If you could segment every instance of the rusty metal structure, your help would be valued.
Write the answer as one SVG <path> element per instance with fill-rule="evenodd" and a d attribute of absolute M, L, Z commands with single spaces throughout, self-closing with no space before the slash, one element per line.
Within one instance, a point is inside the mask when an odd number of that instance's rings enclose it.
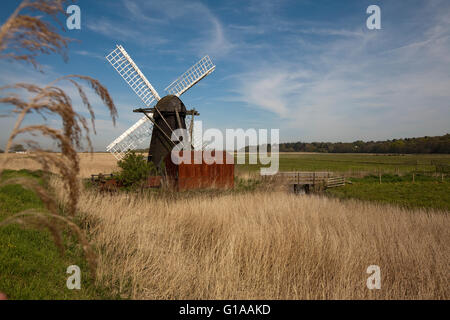
<path fill-rule="evenodd" d="M 172 161 L 170 153 L 165 159 L 165 169 L 169 187 L 177 191 L 183 191 L 197 189 L 230 189 L 234 187 L 234 164 L 232 160 L 233 156 L 229 153 L 220 151 L 220 152 L 211 151 L 211 156 L 219 160 L 211 164 L 205 162 L 203 155 L 203 151 L 191 151 L 191 163 L 180 163 L 180 160 Z M 183 151 L 182 150 L 177 157 L 183 157 Z M 200 163 L 195 163 L 194 159 L 198 159 Z"/>
<path fill-rule="evenodd" d="M 115 175 L 113 174 L 103 174 L 101 173 L 97 175 L 93 174 L 92 173 L 90 181 L 93 186 L 97 187 L 97 189 L 101 192 L 116 192 L 122 185 Z"/>

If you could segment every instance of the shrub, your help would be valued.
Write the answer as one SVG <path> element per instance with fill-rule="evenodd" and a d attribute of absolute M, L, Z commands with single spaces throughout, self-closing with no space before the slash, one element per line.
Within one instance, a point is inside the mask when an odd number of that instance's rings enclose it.
<path fill-rule="evenodd" d="M 22 144 L 14 144 L 11 148 L 12 151 L 15 152 L 25 152 L 26 150 Z"/>
<path fill-rule="evenodd" d="M 125 187 L 135 186 L 143 182 L 148 176 L 152 174 L 156 174 L 156 168 L 152 162 L 148 162 L 142 154 L 138 154 L 134 151 L 129 151 L 126 155 L 122 160 L 118 161 L 118 166 L 122 169 L 118 174 L 119 179 Z"/>

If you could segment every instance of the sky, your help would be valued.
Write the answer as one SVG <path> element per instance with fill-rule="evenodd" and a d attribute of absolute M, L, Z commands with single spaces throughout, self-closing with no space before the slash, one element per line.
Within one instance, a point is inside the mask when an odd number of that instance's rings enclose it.
<path fill-rule="evenodd" d="M 0 60 L 0 86 L 17 82 L 26 82 L 45 85 L 61 75 L 80 74 L 94 77 L 107 87 L 118 109 L 118 123 L 113 126 L 109 113 L 91 91 L 88 95 L 95 109 L 97 134 L 91 137 L 96 151 L 103 151 L 107 145 L 142 116 L 131 111 L 144 105 L 104 58 L 118 43 L 124 47 L 161 96 L 165 95 L 164 88 L 205 55 L 209 55 L 217 69 L 180 97 L 187 107 L 198 109 L 204 128 L 233 129 L 280 129 L 280 142 L 380 140 L 407 137 L 442 135 L 450 132 L 450 0 L 367 1 L 363 0 L 211 1 L 81 0 L 76 3 L 81 8 L 81 30 L 66 30 L 65 35 L 76 40 L 70 44 L 68 63 L 56 54 L 40 58 L 44 73 L 37 72 L 29 64 Z M 381 30 L 369 30 L 366 25 L 368 6 L 374 4 L 381 8 Z M 14 123 L 11 117 L 0 117 L 0 149 L 4 146 Z M 4 22 L 20 1 L 2 0 L 0 23 Z M 63 88 L 72 94 L 76 110 L 87 116 L 75 89 L 64 83 Z M 43 122 L 39 117 L 30 116 L 27 123 Z M 7 111 L 10 106 L 2 105 L 0 110 Z M 56 119 L 47 119 L 51 123 L 57 124 Z"/>

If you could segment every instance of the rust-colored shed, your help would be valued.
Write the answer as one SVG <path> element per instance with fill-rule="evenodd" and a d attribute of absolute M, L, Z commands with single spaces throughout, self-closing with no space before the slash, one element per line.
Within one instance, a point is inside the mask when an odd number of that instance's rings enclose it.
<path fill-rule="evenodd" d="M 211 164 L 205 162 L 202 151 L 191 151 L 191 159 L 190 163 L 182 163 L 179 161 L 183 156 L 183 150 L 177 157 L 177 162 L 180 164 L 175 164 L 172 160 L 170 152 L 165 159 L 165 165 L 169 183 L 175 190 L 180 191 L 195 189 L 207 189 L 212 188 L 229 189 L 234 187 L 234 168 L 233 155 L 226 152 L 217 151 L 217 158 L 215 153 L 213 150 L 211 155 L 217 159 L 221 159 L 223 161 L 218 161 Z M 198 159 L 196 164 L 193 159 Z"/>

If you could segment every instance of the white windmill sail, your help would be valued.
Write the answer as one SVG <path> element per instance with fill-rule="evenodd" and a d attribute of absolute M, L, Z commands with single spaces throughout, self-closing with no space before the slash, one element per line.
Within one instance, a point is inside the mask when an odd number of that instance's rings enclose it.
<path fill-rule="evenodd" d="M 118 45 L 116 46 L 118 47 L 105 57 L 116 70 L 120 75 L 128 84 L 144 103 L 149 108 L 155 101 L 159 101 L 160 97 L 156 91 L 128 54 L 122 46 Z"/>
<path fill-rule="evenodd" d="M 117 45 L 115 50 L 106 56 L 107 60 L 144 103 L 147 107 L 151 107 L 153 103 L 160 100 L 160 96 L 137 66 L 123 47 L 119 45 Z M 135 149 L 144 141 L 151 136 L 153 125 L 151 121 L 145 116 L 144 116 L 128 129 L 120 136 L 116 139 L 107 147 L 107 151 L 111 152 L 118 160 L 122 159 L 127 151 Z"/>
<path fill-rule="evenodd" d="M 153 123 L 145 116 L 128 129 L 120 136 L 116 139 L 106 148 L 108 152 L 110 152 L 115 156 L 117 160 L 121 160 L 129 150 L 133 150 L 139 148 L 140 144 L 146 141 L 151 137 L 153 129 Z M 151 117 L 154 116 L 151 114 L 147 114 Z"/>
<path fill-rule="evenodd" d="M 189 69 L 174 81 L 164 90 L 173 95 L 180 96 L 197 83 L 205 77 L 210 74 L 214 71 L 216 67 L 213 63 L 208 55 L 207 55 Z M 197 137 L 189 136 L 191 141 L 190 141 L 195 150 L 204 150 L 209 143 L 203 143 L 201 137 Z M 191 129 L 188 123 L 188 132 L 194 131 L 193 128 Z M 195 122 L 191 123 L 194 127 Z"/>
<path fill-rule="evenodd" d="M 209 56 L 205 56 L 198 62 L 190 68 L 183 74 L 168 86 L 165 90 L 170 94 L 175 95 L 179 97 L 181 95 L 198 82 L 205 77 L 214 71 L 216 66 L 212 62 Z"/>

